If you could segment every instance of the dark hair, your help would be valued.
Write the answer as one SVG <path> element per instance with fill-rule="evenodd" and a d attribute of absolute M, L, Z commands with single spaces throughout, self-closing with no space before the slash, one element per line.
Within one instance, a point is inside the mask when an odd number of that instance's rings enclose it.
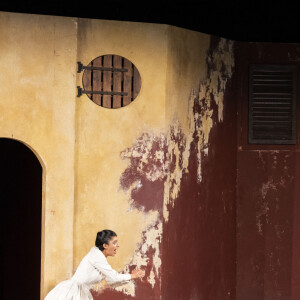
<path fill-rule="evenodd" d="M 99 248 L 102 252 L 104 249 L 103 244 L 108 244 L 112 237 L 117 236 L 117 235 L 114 231 L 105 229 L 97 233 L 97 234 L 95 242 L 95 246 Z"/>

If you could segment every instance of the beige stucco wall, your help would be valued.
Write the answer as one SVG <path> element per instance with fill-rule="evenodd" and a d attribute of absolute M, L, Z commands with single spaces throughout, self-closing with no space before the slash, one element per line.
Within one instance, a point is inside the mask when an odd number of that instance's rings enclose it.
<path fill-rule="evenodd" d="M 193 119 L 191 95 L 196 92 L 207 74 L 206 58 L 210 43 L 210 36 L 200 33 L 165 25 L 110 21 L 7 13 L 1 12 L 0 17 L 0 112 L 0 136 L 20 140 L 35 152 L 43 167 L 42 277 L 41 298 L 57 283 L 70 277 L 83 257 L 94 243 L 96 232 L 105 228 L 117 231 L 121 247 L 117 256 L 109 262 L 120 271 L 130 264 L 145 265 L 147 260 L 138 254 L 137 245 L 143 244 L 145 249 L 151 245 L 156 251 L 153 271 L 158 272 L 161 264 L 158 242 L 162 233 L 162 222 L 156 210 L 144 211 L 131 207 L 131 195 L 120 187 L 120 177 L 130 162 L 122 159 L 120 153 L 130 147 L 146 132 L 151 136 L 144 146 L 151 147 L 151 137 L 158 137 L 168 142 L 169 159 L 178 154 L 180 145 L 169 139 L 170 128 L 183 131 L 187 150 L 183 154 L 185 162 L 184 168 L 168 175 L 165 184 L 165 205 L 164 218 L 168 220 L 166 205 L 175 199 L 189 155 L 189 143 L 195 128 L 191 127 Z M 120 109 L 106 109 L 96 105 L 86 95 L 76 98 L 76 86 L 82 86 L 82 74 L 77 74 L 77 60 L 86 65 L 96 57 L 107 54 L 116 54 L 127 58 L 138 68 L 142 79 L 142 88 L 134 103 Z M 134 285 L 129 285 L 124 292 L 134 296 Z M 154 287 L 153 277 L 148 280 Z"/>
<path fill-rule="evenodd" d="M 157 212 L 144 213 L 130 208 L 130 195 L 121 191 L 119 185 L 120 175 L 128 164 L 120 158 L 120 152 L 133 144 L 143 131 L 151 129 L 155 133 L 165 130 L 165 104 L 167 39 L 166 35 L 167 25 L 140 24 L 93 20 L 88 20 L 58 17 L 7 13 L 1 12 L 0 17 L 1 64 L 0 85 L 0 136 L 16 139 L 26 144 L 38 157 L 43 167 L 43 198 L 42 275 L 41 298 L 59 281 L 70 277 L 80 261 L 94 242 L 96 232 L 104 228 L 114 229 L 119 235 L 121 247 L 118 257 L 110 263 L 117 269 L 121 269 L 131 260 L 137 243 L 141 242 L 141 231 L 157 217 Z M 105 109 L 94 104 L 85 95 L 80 98 L 76 98 L 76 85 L 81 85 L 81 74 L 76 73 L 77 59 L 86 64 L 96 57 L 105 54 L 117 54 L 125 57 L 134 63 L 142 76 L 142 89 L 137 99 L 131 105 L 118 110 Z"/>
<path fill-rule="evenodd" d="M 207 57 L 207 52 L 210 46 L 210 35 L 205 34 L 190 30 L 183 29 L 178 27 L 170 26 L 168 28 L 168 61 L 166 95 L 166 101 L 168 104 L 168 108 L 166 111 L 166 115 L 167 123 L 174 121 L 174 117 L 178 120 L 185 131 L 188 131 L 188 118 L 189 100 L 192 90 L 197 91 L 201 80 L 205 78 L 207 71 L 206 59 Z"/>
<path fill-rule="evenodd" d="M 76 62 L 77 29 L 75 20 L 57 17 L 6 13 L 0 13 L 0 66 L 1 70 L 0 77 L 0 136 L 11 138 L 21 141 L 34 151 L 43 166 L 43 220 L 42 229 L 43 233 L 42 256 L 42 290 L 47 289 L 59 280 L 72 275 L 73 252 L 74 167 L 75 125 L 75 98 Z"/>
<path fill-rule="evenodd" d="M 120 177 L 129 163 L 121 159 L 120 152 L 133 145 L 143 132 L 150 130 L 155 133 L 164 132 L 165 122 L 165 106 L 167 39 L 167 25 L 140 24 L 125 22 L 79 19 L 78 27 L 78 60 L 86 65 L 97 56 L 108 54 L 116 54 L 127 58 L 136 66 L 140 73 L 142 80 L 142 85 L 140 93 L 133 103 L 120 109 L 111 110 L 98 106 L 88 99 L 86 95 L 77 100 L 76 113 L 76 174 L 74 248 L 74 267 L 76 267 L 83 256 L 94 242 L 96 232 L 104 228 L 114 229 L 118 234 L 120 243 L 119 255 L 109 262 L 117 269 L 121 269 L 132 260 L 137 243 L 141 242 L 141 233 L 157 216 L 157 212 L 147 213 L 130 208 L 130 195 L 120 189 Z M 82 75 L 78 75 L 77 85 L 81 85 Z"/>

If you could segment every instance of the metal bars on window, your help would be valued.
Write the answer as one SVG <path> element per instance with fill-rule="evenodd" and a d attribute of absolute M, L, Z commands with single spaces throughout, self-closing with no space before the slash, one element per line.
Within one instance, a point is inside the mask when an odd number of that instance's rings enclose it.
<path fill-rule="evenodd" d="M 118 108 L 123 107 L 131 103 L 137 96 L 141 87 L 141 77 L 136 67 L 130 61 L 123 57 L 116 55 L 103 55 L 105 56 L 100 56 L 90 62 L 88 66 L 84 66 L 81 62 L 77 62 L 78 68 L 78 73 L 83 72 L 82 83 L 83 81 L 83 88 L 77 87 L 78 94 L 76 95 L 79 97 L 83 94 L 85 94 L 96 104 L 106 108 Z"/>

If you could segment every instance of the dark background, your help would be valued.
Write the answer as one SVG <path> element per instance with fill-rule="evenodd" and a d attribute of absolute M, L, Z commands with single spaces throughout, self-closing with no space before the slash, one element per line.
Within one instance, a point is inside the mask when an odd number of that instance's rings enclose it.
<path fill-rule="evenodd" d="M 14 300 L 18 299 L 27 300 L 33 300 L 40 299 L 41 246 L 42 186 L 42 167 L 35 155 L 29 148 L 22 143 L 12 139 L 4 138 L 0 138 L 0 244 L 0 300 Z"/>
<path fill-rule="evenodd" d="M 300 14 L 297 8 L 297 3 L 293 1 L 271 0 L 234 0 L 228 1 L 224 0 L 172 1 L 160 1 L 108 0 L 104 1 L 100 0 L 75 2 L 59 1 L 35 1 L 25 0 L 21 2 L 4 0 L 0 2 L 0 10 L 5 11 L 40 14 L 102 19 L 143 22 L 158 23 L 173 25 L 239 41 L 262 42 L 281 42 L 300 43 Z"/>

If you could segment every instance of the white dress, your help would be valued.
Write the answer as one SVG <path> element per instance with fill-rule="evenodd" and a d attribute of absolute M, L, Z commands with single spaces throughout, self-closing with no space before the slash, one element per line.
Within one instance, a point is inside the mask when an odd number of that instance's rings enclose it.
<path fill-rule="evenodd" d="M 97 247 L 93 247 L 89 252 L 82 260 L 72 278 L 69 280 L 64 281 L 60 283 L 52 290 L 48 294 L 44 300 L 93 300 L 90 290 L 93 285 L 100 282 L 101 280 L 105 279 L 108 284 L 119 283 L 128 281 L 132 278 L 130 274 L 121 274 L 112 269 L 103 253 Z"/>

